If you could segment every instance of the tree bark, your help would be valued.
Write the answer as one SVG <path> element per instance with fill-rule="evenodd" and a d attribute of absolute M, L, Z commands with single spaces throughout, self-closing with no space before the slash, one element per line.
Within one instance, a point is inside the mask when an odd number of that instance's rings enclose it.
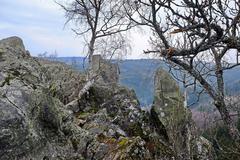
<path fill-rule="evenodd" d="M 215 105 L 220 113 L 223 120 L 228 129 L 229 134 L 231 137 L 231 138 L 239 141 L 240 139 L 240 134 L 238 130 L 236 125 L 235 125 L 234 121 L 230 115 L 230 113 L 225 102 L 224 84 L 223 73 L 222 60 L 222 56 L 217 52 L 215 48 L 212 48 L 216 65 L 216 69 L 215 73 L 217 80 L 217 97 L 215 97 Z"/>
<path fill-rule="evenodd" d="M 92 36 L 90 43 L 88 47 L 89 61 L 89 67 L 91 68 L 92 63 L 92 59 L 94 51 L 95 39 L 95 38 L 96 37 Z"/>
<path fill-rule="evenodd" d="M 220 100 L 219 102 L 219 100 L 215 102 L 215 105 L 221 115 L 221 116 L 223 120 L 223 121 L 227 127 L 230 135 L 232 139 L 238 141 L 236 142 L 240 142 L 240 134 L 234 122 L 234 121 L 230 115 L 230 113 L 226 106 L 225 102 L 221 102 L 225 100 Z"/>
<path fill-rule="evenodd" d="M 88 48 L 88 63 L 89 63 L 87 75 L 86 79 L 88 80 L 92 78 L 93 76 L 92 66 L 92 62 L 94 51 L 94 47 L 96 39 L 94 34 L 93 34 L 89 45 Z"/>

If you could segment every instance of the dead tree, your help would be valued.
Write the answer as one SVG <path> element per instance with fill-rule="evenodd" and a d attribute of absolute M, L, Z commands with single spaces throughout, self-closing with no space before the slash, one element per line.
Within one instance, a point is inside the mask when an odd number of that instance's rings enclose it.
<path fill-rule="evenodd" d="M 150 27 L 153 33 L 151 37 L 151 42 L 152 48 L 144 52 L 147 53 L 154 53 L 169 63 L 187 72 L 192 78 L 188 85 L 197 84 L 207 92 L 214 101 L 214 104 L 220 113 L 223 120 L 227 126 L 231 137 L 239 140 L 240 138 L 239 132 L 231 117 L 225 101 L 224 75 L 224 71 L 231 69 L 239 65 L 240 38 L 239 31 L 240 9 L 240 3 L 235 0 L 229 0 L 225 1 L 221 0 L 181 0 L 177 1 L 169 0 L 126 0 L 125 8 L 129 18 L 133 22 L 138 25 L 146 26 Z"/>
<path fill-rule="evenodd" d="M 67 19 L 67 23 L 72 22 L 76 29 L 72 29 L 77 35 L 81 36 L 85 36 L 87 44 L 88 52 L 88 56 L 90 67 L 92 61 L 92 57 L 96 49 L 102 49 L 104 44 L 102 46 L 100 42 L 105 42 L 111 37 L 118 37 L 118 40 L 122 43 L 118 43 L 118 45 L 113 45 L 114 51 L 116 47 L 124 50 L 125 47 L 127 47 L 125 37 L 121 35 L 126 31 L 130 29 L 132 26 L 126 18 L 126 15 L 124 11 L 123 4 L 124 2 L 121 0 L 113 0 L 115 1 L 107 0 L 72 0 L 65 4 L 59 4 L 65 11 L 65 15 Z"/>

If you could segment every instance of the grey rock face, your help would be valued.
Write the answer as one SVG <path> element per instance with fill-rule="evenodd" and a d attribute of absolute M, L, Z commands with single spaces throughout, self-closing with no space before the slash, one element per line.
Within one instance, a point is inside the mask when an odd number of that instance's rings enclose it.
<path fill-rule="evenodd" d="M 27 56 L 21 39 L 15 37 L 9 38 L 0 41 L 0 47 L 3 59 L 0 63 L 0 127 L 0 159 L 12 160 L 13 159 L 36 159 L 36 160 L 45 158 L 54 159 L 61 157 L 65 159 L 71 159 L 71 157 L 81 157 L 81 152 L 75 153 L 71 139 L 66 135 L 77 129 L 79 134 L 82 133 L 78 126 L 72 123 L 73 118 L 64 107 L 62 101 L 65 99 L 59 96 L 54 92 L 59 91 L 60 84 L 55 88 L 52 87 L 54 82 L 58 82 L 52 77 L 57 77 L 56 75 L 50 74 L 50 71 L 56 69 L 56 66 L 68 68 L 63 65 L 57 64 L 50 66 L 42 60 L 38 60 L 29 56 Z M 71 74 L 66 70 L 67 78 L 72 78 L 75 73 Z M 62 87 L 66 84 L 62 81 Z M 61 78 L 61 73 L 57 75 Z"/>
<path fill-rule="evenodd" d="M 195 126 L 191 118 L 191 111 L 184 107 L 184 98 L 176 82 L 171 76 L 171 75 L 161 68 L 156 71 L 155 78 L 155 96 L 153 105 L 151 111 L 152 115 L 157 115 L 156 119 L 162 122 L 162 123 L 166 129 L 168 137 L 170 142 L 173 146 L 178 155 L 178 158 L 183 159 L 190 159 L 198 157 L 197 159 L 212 159 L 213 157 L 210 142 L 206 143 L 208 140 L 202 141 L 203 136 L 202 138 L 197 135 Z M 202 147 L 201 153 L 194 149 L 197 145 Z M 206 144 L 208 145 L 203 145 L 203 143 Z"/>
<path fill-rule="evenodd" d="M 8 46 L 15 49 L 20 49 L 24 51 L 25 49 L 22 39 L 18 37 L 8 37 L 10 38 L 2 39 L 0 42 L 0 44 L 6 46 Z"/>
<path fill-rule="evenodd" d="M 92 62 L 92 69 L 94 73 L 96 73 L 101 76 L 101 81 L 105 82 L 106 83 L 118 83 L 119 79 L 119 73 L 120 73 L 118 65 L 107 61 L 102 58 L 101 55 L 93 55 Z"/>

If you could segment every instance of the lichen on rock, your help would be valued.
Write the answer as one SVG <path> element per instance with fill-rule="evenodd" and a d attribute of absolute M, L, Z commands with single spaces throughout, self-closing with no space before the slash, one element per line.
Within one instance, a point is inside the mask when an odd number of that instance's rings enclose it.
<path fill-rule="evenodd" d="M 197 146 L 203 146 L 203 142 L 205 144 L 207 140 L 201 141 L 202 139 L 197 133 L 195 125 L 191 117 L 191 111 L 184 106 L 184 97 L 181 92 L 179 87 L 176 82 L 170 74 L 161 68 L 159 68 L 156 72 L 154 81 L 155 85 L 155 96 L 153 104 L 151 111 L 152 117 L 155 117 L 155 121 L 160 121 L 164 125 L 161 127 L 166 129 L 166 133 L 170 143 L 172 144 L 175 151 L 176 151 L 178 159 L 192 159 L 193 157 L 197 159 L 212 159 L 213 155 L 210 142 L 208 144 L 209 149 L 205 149 L 204 154 L 198 150 L 193 149 Z"/>
<path fill-rule="evenodd" d="M 164 125 L 169 124 L 175 126 L 180 125 L 180 130 L 185 124 L 189 124 L 190 115 L 186 109 L 180 108 L 183 112 L 173 121 L 160 119 L 168 115 L 171 119 L 175 113 L 173 109 L 168 111 L 172 114 L 166 113 L 162 114 L 156 111 L 155 120 L 150 113 L 141 110 L 139 103 L 133 90 L 121 86 L 116 83 L 116 79 L 108 81 L 99 80 L 79 99 L 77 105 L 70 109 L 65 105 L 78 98 L 78 94 L 86 82 L 86 75 L 73 70 L 65 64 L 58 62 L 53 62 L 43 59 L 31 57 L 25 48 L 21 39 L 16 37 L 12 37 L 0 41 L 0 47 L 4 61 L 0 61 L 0 148 L 0 159 L 8 160 L 17 159 L 21 160 L 30 159 L 38 160 L 47 159 L 52 160 L 61 159 L 65 160 L 82 159 L 110 159 L 123 160 L 136 159 L 143 160 L 147 159 L 168 160 L 177 159 L 181 150 L 175 150 L 174 145 L 168 138 L 177 133 L 169 134 L 170 129 Z M 182 97 L 174 92 L 169 96 L 165 97 L 163 101 L 168 100 L 168 106 L 174 106 L 179 103 L 182 104 Z M 198 150 L 201 143 L 201 156 L 197 155 L 196 157 L 204 157 L 204 155 L 209 153 L 207 148 L 204 148 L 203 142 L 200 138 L 194 148 Z M 162 107 L 161 98 L 155 101 L 159 101 Z M 159 106 L 155 102 L 155 107 Z"/>

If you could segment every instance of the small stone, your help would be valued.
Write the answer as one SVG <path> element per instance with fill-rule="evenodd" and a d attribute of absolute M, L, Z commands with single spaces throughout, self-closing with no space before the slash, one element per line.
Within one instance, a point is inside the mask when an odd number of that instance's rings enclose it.
<path fill-rule="evenodd" d="M 161 117 L 164 117 L 165 115 L 164 111 L 163 113 L 162 111 L 160 114 Z"/>

